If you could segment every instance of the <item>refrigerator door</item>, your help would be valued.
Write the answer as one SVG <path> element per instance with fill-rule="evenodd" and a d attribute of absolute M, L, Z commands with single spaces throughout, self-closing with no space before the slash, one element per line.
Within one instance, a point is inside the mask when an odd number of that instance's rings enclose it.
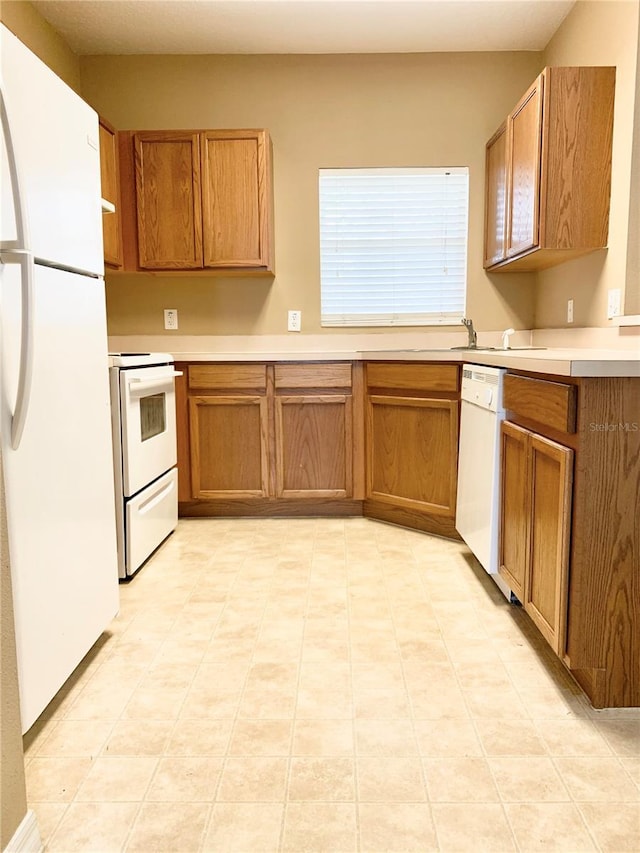
<path fill-rule="evenodd" d="M 118 610 L 118 586 L 104 288 L 104 281 L 45 267 L 35 266 L 35 346 L 30 407 L 19 450 L 9 448 L 10 414 L 15 404 L 19 356 L 20 276 L 17 266 L 4 266 L 0 274 L 0 314 L 2 325 L 2 416 L 1 427 L 22 721 L 26 732 L 105 629 Z"/>
<path fill-rule="evenodd" d="M 29 249 L 38 261 L 96 275 L 103 275 L 102 220 L 100 197 L 99 130 L 97 114 L 4 26 L 0 24 L 0 46 L 2 87 L 25 196 L 24 203 L 29 225 Z M 6 154 L 3 150 L 0 240 L 5 241 L 16 240 L 16 228 L 10 183 L 5 180 Z"/>

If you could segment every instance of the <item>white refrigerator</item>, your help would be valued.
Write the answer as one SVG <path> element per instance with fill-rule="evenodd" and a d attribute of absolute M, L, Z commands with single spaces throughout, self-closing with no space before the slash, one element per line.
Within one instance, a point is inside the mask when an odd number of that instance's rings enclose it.
<path fill-rule="evenodd" d="M 118 583 L 101 218 L 98 117 L 94 111 L 30 51 L 2 24 L 0 37 L 2 108 L 0 275 L 0 428 L 5 488 L 22 725 L 26 732 L 109 624 L 118 609 Z"/>

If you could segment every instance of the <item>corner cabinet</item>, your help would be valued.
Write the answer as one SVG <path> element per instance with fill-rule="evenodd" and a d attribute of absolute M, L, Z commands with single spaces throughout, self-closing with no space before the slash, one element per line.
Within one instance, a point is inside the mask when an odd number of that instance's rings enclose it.
<path fill-rule="evenodd" d="M 361 515 L 362 509 L 364 464 L 361 366 L 346 362 L 300 363 L 209 363 L 181 365 L 184 375 L 176 384 L 180 513 L 184 515 Z"/>
<path fill-rule="evenodd" d="M 273 205 L 271 143 L 267 130 L 130 131 L 122 135 L 120 150 L 123 185 L 127 187 L 127 268 L 151 271 L 199 271 L 211 274 L 273 275 Z"/>
<path fill-rule="evenodd" d="M 503 403 L 508 415 L 502 426 L 501 508 L 499 572 L 521 601 L 530 618 L 596 707 L 640 707 L 640 600 L 637 593 L 639 555 L 640 481 L 640 426 L 638 422 L 640 378 L 573 378 L 508 373 L 505 378 Z"/>
<path fill-rule="evenodd" d="M 606 246 L 608 234 L 615 79 L 615 67 L 548 67 L 543 70 L 487 144 L 486 161 L 485 228 L 484 267 L 490 271 L 531 271 L 546 268 Z"/>
<path fill-rule="evenodd" d="M 118 270 L 122 265 L 122 246 L 120 220 L 120 184 L 117 132 L 104 118 L 99 119 L 99 138 L 102 199 L 115 207 L 115 212 L 107 212 L 103 210 L 103 232 L 104 262 L 107 267 Z"/>
<path fill-rule="evenodd" d="M 459 366 L 452 364 L 410 364 L 406 363 L 368 363 L 366 367 L 366 426 L 367 468 L 365 515 L 414 527 L 454 538 L 460 538 L 455 529 L 459 419 Z"/>

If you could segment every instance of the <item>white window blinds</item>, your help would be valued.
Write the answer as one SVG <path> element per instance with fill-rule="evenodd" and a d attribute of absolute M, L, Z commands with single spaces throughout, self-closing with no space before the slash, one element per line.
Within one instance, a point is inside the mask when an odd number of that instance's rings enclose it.
<path fill-rule="evenodd" d="M 397 169 L 321 169 L 319 177 L 321 288 L 322 326 L 378 326 L 455 324 L 464 316 L 466 288 L 468 198 L 468 168 L 401 168 Z"/>

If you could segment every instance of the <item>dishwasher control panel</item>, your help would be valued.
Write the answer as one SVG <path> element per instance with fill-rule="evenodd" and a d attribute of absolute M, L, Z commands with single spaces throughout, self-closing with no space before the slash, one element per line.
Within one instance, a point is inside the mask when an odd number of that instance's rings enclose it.
<path fill-rule="evenodd" d="M 502 411 L 502 392 L 504 369 L 477 365 L 465 365 L 462 374 L 461 399 L 493 412 Z"/>

